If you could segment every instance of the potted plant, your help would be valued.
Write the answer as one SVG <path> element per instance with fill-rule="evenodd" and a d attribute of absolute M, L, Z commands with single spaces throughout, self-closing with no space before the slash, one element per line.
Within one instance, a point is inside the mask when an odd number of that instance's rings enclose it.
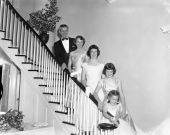
<path fill-rule="evenodd" d="M 30 25 L 33 28 L 39 32 L 40 37 L 44 43 L 47 43 L 49 38 L 49 34 L 47 33 L 51 32 L 49 31 L 54 32 L 56 26 L 56 22 L 60 22 L 58 21 L 62 18 L 57 15 L 58 9 L 57 4 L 57 0 L 48 0 L 49 2 L 49 4 L 45 4 L 45 8 L 42 9 L 31 13 L 29 15 L 30 17 L 28 21 L 27 21 Z"/>
<path fill-rule="evenodd" d="M 24 116 L 21 111 L 15 110 L 10 109 L 9 111 L 4 114 L 1 114 L 0 117 L 0 131 L 6 131 L 12 129 L 10 128 L 14 128 L 18 130 L 22 131 L 24 130 L 23 123 L 23 118 Z"/>

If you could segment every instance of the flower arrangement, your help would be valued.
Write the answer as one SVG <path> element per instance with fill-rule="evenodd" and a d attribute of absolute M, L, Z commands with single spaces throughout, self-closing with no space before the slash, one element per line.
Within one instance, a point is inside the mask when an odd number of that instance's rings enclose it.
<path fill-rule="evenodd" d="M 14 128 L 18 130 L 23 131 L 24 129 L 22 126 L 24 114 L 23 116 L 22 112 L 15 110 L 10 109 L 7 113 L 6 111 L 6 114 L 0 115 L 0 131 L 6 131 L 12 128 Z"/>
<path fill-rule="evenodd" d="M 30 13 L 30 18 L 27 22 L 29 23 L 31 27 L 35 28 L 35 30 L 37 30 L 40 34 L 44 32 L 50 32 L 48 31 L 54 32 L 56 26 L 56 22 L 60 22 L 58 21 L 62 18 L 60 17 L 56 14 L 58 12 L 57 1 L 58 0 L 47 0 L 51 3 L 47 4 L 45 4 L 45 10 L 44 8 L 35 12 Z"/>

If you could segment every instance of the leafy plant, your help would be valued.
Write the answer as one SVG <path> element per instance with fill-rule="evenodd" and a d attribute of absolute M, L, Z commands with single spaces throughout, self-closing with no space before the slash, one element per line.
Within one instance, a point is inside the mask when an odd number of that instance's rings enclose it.
<path fill-rule="evenodd" d="M 30 16 L 29 20 L 27 21 L 30 25 L 30 26 L 34 28 L 40 33 L 45 32 L 50 32 L 48 31 L 54 32 L 56 26 L 56 22 L 60 22 L 58 21 L 62 18 L 60 17 L 56 14 L 58 12 L 57 1 L 58 0 L 48 0 L 49 2 L 49 4 L 45 4 L 45 7 L 47 8 L 44 8 L 35 12 L 33 12 L 29 14 Z"/>
<path fill-rule="evenodd" d="M 12 128 L 14 128 L 18 130 L 23 131 L 24 129 L 22 126 L 24 114 L 23 116 L 22 112 L 15 110 L 10 109 L 6 114 L 0 115 L 0 131 L 4 131 L 8 130 Z"/>

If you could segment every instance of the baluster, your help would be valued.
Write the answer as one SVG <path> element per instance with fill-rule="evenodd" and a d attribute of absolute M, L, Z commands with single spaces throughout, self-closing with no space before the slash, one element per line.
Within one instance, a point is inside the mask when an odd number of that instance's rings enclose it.
<path fill-rule="evenodd" d="M 32 63 L 32 69 L 35 70 L 36 60 L 36 54 L 37 42 L 37 38 L 34 34 L 33 48 L 33 52 L 32 56 L 33 60 L 32 58 L 33 65 Z"/>
<path fill-rule="evenodd" d="M 3 16 L 4 6 L 4 2 L 2 1 L 0 1 L 0 30 L 4 29 L 3 28 Z"/>
<path fill-rule="evenodd" d="M 23 47 L 22 51 L 23 49 L 22 54 L 26 56 L 26 49 L 28 44 L 28 40 L 29 32 L 27 29 L 27 27 L 28 26 L 24 25 L 24 38 Z"/>
<path fill-rule="evenodd" d="M 18 34 L 18 41 L 17 45 L 19 49 L 18 52 L 18 54 L 21 54 L 21 44 L 22 36 L 23 24 L 21 20 L 19 20 Z"/>
<path fill-rule="evenodd" d="M 50 73 L 49 60 L 49 55 L 47 51 L 46 52 L 46 83 L 47 87 L 46 92 L 49 93 L 50 79 Z"/>
<path fill-rule="evenodd" d="M 20 34 L 20 38 L 19 42 L 20 40 L 19 45 L 19 54 L 22 55 L 23 53 L 24 40 L 25 34 L 25 28 L 24 23 L 25 22 L 21 21 L 21 27 Z"/>
<path fill-rule="evenodd" d="M 10 29 L 10 25 L 11 15 L 11 11 L 9 5 L 7 5 L 7 16 L 6 20 L 7 18 L 6 22 L 5 26 L 6 24 L 5 31 L 5 39 L 9 39 Z"/>
<path fill-rule="evenodd" d="M 44 64 L 44 59 L 45 55 L 44 50 L 44 46 L 42 46 L 42 54 L 41 58 L 42 56 L 41 62 L 42 60 L 41 64 L 42 63 L 41 69 L 43 80 L 43 82 L 45 77 L 44 73 L 45 75 Z"/>
<path fill-rule="evenodd" d="M 4 0 L 4 8 L 3 12 L 4 10 L 3 15 L 3 19 L 2 17 L 3 22 L 3 26 L 2 30 L 5 31 L 6 30 L 6 26 L 7 22 L 6 24 L 7 20 L 8 8 L 6 2 L 6 0 Z"/>
<path fill-rule="evenodd" d="M 35 58 L 36 56 L 35 63 L 35 70 L 39 71 L 38 70 L 39 62 L 40 48 L 40 43 L 37 37 L 36 38 L 36 53 Z"/>
<path fill-rule="evenodd" d="M 51 92 L 53 95 L 54 87 L 54 60 L 50 55 L 51 61 Z"/>
<path fill-rule="evenodd" d="M 30 36 L 30 40 L 29 51 L 28 49 L 29 55 L 28 54 L 29 58 L 28 56 L 28 62 L 32 63 L 33 59 L 32 54 L 33 56 L 33 47 L 34 39 L 34 35 L 32 31 L 29 32 L 31 32 Z"/>
<path fill-rule="evenodd" d="M 47 78 L 47 73 L 48 75 L 47 70 L 47 53 L 46 52 L 48 51 L 46 51 L 44 46 L 44 68 L 43 66 L 44 70 L 43 68 L 44 72 L 44 78 L 43 76 L 44 80 L 44 85 L 47 86 L 47 80 L 46 82 Z M 44 91 L 46 94 L 46 88 L 48 87 L 45 87 L 45 91 Z"/>
<path fill-rule="evenodd" d="M 60 82 L 59 71 L 59 67 L 57 63 L 55 64 L 57 65 L 56 72 L 56 81 L 55 79 L 56 83 L 56 87 L 55 91 L 56 97 L 55 101 L 58 102 L 58 93 Z"/>
<path fill-rule="evenodd" d="M 50 63 L 51 70 L 50 79 L 50 93 L 54 94 L 53 93 L 54 89 L 54 85 L 53 81 L 54 69 L 53 71 L 54 67 L 53 69 L 54 63 L 53 64 L 53 59 L 50 55 L 50 60 L 51 58 Z M 51 97 L 52 97 L 52 96 L 51 95 Z"/>
<path fill-rule="evenodd" d="M 28 30 L 28 37 L 26 49 L 26 58 L 25 62 L 29 62 L 29 52 L 31 40 L 31 32 L 29 28 Z"/>
<path fill-rule="evenodd" d="M 53 66 L 54 70 L 53 83 L 54 86 L 53 91 L 53 95 L 52 102 L 56 102 L 56 96 L 57 82 L 57 64 L 54 59 L 54 68 Z"/>
<path fill-rule="evenodd" d="M 17 36 L 18 22 L 17 15 L 15 13 L 14 20 L 14 28 L 12 36 L 13 38 L 13 42 L 12 46 L 15 47 L 16 47 L 17 43 Z"/>
<path fill-rule="evenodd" d="M 61 103 L 60 102 L 60 93 L 61 87 L 62 81 L 61 83 L 62 79 L 62 71 L 60 66 L 59 69 L 59 73 L 58 71 L 59 78 L 59 82 L 57 83 L 59 83 L 57 91 L 57 96 L 58 94 L 57 98 L 57 102 Z"/>
<path fill-rule="evenodd" d="M 15 14 L 11 8 L 11 18 L 12 20 L 10 26 L 10 33 L 9 40 L 10 38 L 13 42 L 13 35 L 15 22 Z"/>
<path fill-rule="evenodd" d="M 50 54 L 49 55 L 49 93 L 52 93 L 52 60 Z"/>
<path fill-rule="evenodd" d="M 42 77 L 42 46 L 40 41 L 38 41 L 39 43 L 39 58 L 38 69 L 39 77 Z"/>

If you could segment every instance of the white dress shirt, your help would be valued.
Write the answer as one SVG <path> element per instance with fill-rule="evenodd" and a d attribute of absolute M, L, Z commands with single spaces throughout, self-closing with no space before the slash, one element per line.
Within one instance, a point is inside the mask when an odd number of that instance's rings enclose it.
<path fill-rule="evenodd" d="M 63 42 L 62 43 L 64 47 L 66 52 L 69 53 L 69 39 L 65 39 L 61 41 Z"/>

